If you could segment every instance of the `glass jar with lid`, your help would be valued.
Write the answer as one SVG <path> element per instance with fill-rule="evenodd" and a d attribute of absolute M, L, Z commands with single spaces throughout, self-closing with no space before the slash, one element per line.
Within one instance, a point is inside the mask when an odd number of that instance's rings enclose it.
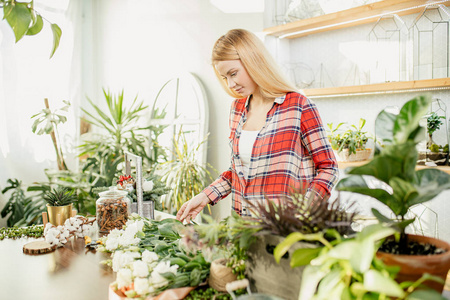
<path fill-rule="evenodd" d="M 131 201 L 126 190 L 118 190 L 114 187 L 110 187 L 109 191 L 100 192 L 99 194 L 100 198 L 96 202 L 96 217 L 100 233 L 107 233 L 113 229 L 120 229 L 124 226 L 127 221 L 130 214 L 130 205 Z"/>

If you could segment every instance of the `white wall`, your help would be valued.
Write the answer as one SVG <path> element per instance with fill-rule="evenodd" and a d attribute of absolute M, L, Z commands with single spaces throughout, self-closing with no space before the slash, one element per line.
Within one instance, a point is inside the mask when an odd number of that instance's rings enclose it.
<path fill-rule="evenodd" d="M 277 40 L 271 37 L 266 43 L 280 64 L 288 62 L 302 63 L 312 69 L 316 81 L 320 81 L 318 73 L 322 63 L 325 68 L 330 80 L 325 80 L 326 86 L 341 86 L 367 84 L 364 72 L 364 66 L 370 65 L 372 58 L 365 53 L 358 53 L 355 48 L 367 42 L 369 33 L 374 24 L 367 24 L 343 29 L 314 34 L 291 40 Z M 396 106 L 400 108 L 405 102 L 425 92 L 416 92 L 412 93 L 393 93 L 359 96 L 349 96 L 313 99 L 317 106 L 324 124 L 331 123 L 336 125 L 341 122 L 357 125 L 360 118 L 364 118 L 367 122 L 365 128 L 369 133 L 374 134 L 374 124 L 377 114 L 387 106 Z M 424 234 L 441 238 L 450 243 L 450 205 L 448 198 L 450 191 L 445 191 L 433 200 L 416 208 L 416 214 L 422 218 L 417 227 L 421 226 Z M 352 200 L 356 201 L 359 211 L 367 216 L 371 214 L 371 207 L 377 207 L 385 212 L 389 212 L 384 205 L 371 201 L 368 197 L 352 195 L 345 193 L 341 196 L 344 201 Z M 450 113 L 450 90 L 428 91 L 433 98 L 437 98 L 443 101 L 447 107 L 447 118 Z M 405 23 L 410 25 L 417 15 L 404 16 Z M 360 63 L 356 78 L 354 66 L 355 61 Z"/>
<path fill-rule="evenodd" d="M 115 91 L 123 89 L 131 99 L 138 93 L 140 99 L 144 99 L 151 105 L 159 88 L 168 80 L 180 72 L 187 71 L 196 74 L 204 85 L 208 99 L 209 111 L 209 119 L 208 162 L 221 172 L 229 168 L 229 153 L 228 138 L 229 134 L 228 119 L 229 110 L 232 99 L 224 92 L 215 76 L 210 63 L 212 46 L 218 38 L 229 30 L 235 28 L 244 28 L 257 33 L 263 30 L 263 13 L 225 14 L 205 0 L 190 0 L 186 1 L 172 0 L 136 0 L 132 1 L 98 0 L 93 8 L 96 19 L 94 23 L 95 40 L 99 47 L 95 51 L 95 59 L 98 87 L 99 92 L 103 86 Z M 213 214 L 222 217 L 229 214 L 231 201 L 228 197 L 213 207 Z"/>

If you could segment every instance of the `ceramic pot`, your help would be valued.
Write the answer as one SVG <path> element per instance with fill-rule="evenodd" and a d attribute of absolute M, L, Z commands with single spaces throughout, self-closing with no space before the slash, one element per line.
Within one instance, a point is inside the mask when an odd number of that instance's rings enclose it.
<path fill-rule="evenodd" d="M 450 244 L 442 240 L 418 235 L 408 235 L 408 239 L 415 242 L 432 244 L 439 248 L 446 250 L 445 253 L 434 255 L 405 255 L 391 254 L 378 251 L 376 256 L 379 258 L 387 265 L 395 265 L 400 266 L 400 270 L 395 280 L 400 283 L 406 281 L 415 281 L 421 277 L 425 272 L 435 276 L 442 278 L 444 282 L 445 282 L 450 265 Z M 437 292 L 442 293 L 444 284 L 434 281 L 426 281 L 424 284 L 436 290 Z"/>
<path fill-rule="evenodd" d="M 48 220 L 50 223 L 56 226 L 61 225 L 63 225 L 65 221 L 71 217 L 72 213 L 72 204 L 71 204 L 64 206 L 51 206 L 47 203 Z"/>

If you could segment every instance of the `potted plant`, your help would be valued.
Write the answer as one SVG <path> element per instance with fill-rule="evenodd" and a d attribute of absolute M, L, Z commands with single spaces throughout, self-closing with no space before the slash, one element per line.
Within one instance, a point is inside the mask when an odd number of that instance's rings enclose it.
<path fill-rule="evenodd" d="M 275 248 L 274 257 L 279 262 L 284 255 L 299 241 L 319 242 L 318 251 L 311 260 L 307 252 L 298 249 L 292 256 L 292 261 L 296 261 L 296 266 L 305 266 L 303 273 L 303 278 L 300 285 L 299 300 L 321 299 L 396 299 L 415 299 L 440 300 L 445 299 L 437 292 L 431 289 L 426 290 L 418 289 L 425 280 L 441 281 L 430 274 L 422 274 L 418 281 L 399 284 L 394 279 L 399 268 L 386 266 L 375 254 L 382 240 L 396 232 L 392 227 L 379 224 L 374 224 L 366 227 L 351 238 L 345 238 L 336 232 L 329 230 L 312 234 L 303 234 L 299 232 L 292 233 L 281 243 Z M 326 235 L 334 236 L 334 240 L 328 241 Z"/>
<path fill-rule="evenodd" d="M 302 193 L 298 191 L 293 191 L 290 196 L 276 202 L 266 199 L 266 202 L 248 203 L 249 207 L 257 222 L 255 226 L 260 229 L 256 234 L 257 240 L 251 244 L 247 252 L 246 273 L 253 291 L 270 294 L 285 299 L 297 299 L 299 291 L 298 284 L 302 279 L 303 268 L 291 269 L 298 264 L 298 260 L 294 258 L 296 253 L 302 252 L 306 260 L 311 259 L 320 252 L 317 243 L 306 241 L 296 242 L 286 255 L 276 262 L 273 255 L 274 248 L 287 236 L 293 232 L 298 232 L 302 234 L 315 234 L 330 229 L 345 235 L 354 231 L 350 228 L 356 213 L 348 213 L 341 209 L 338 199 L 331 203 L 324 201 L 309 199 Z"/>
<path fill-rule="evenodd" d="M 73 202 L 76 201 L 76 197 L 73 195 L 74 191 L 66 187 L 59 186 L 48 191 L 44 191 L 43 198 L 47 203 L 47 207 L 48 217 L 50 223 L 56 226 L 64 224 L 65 220 L 69 219 L 72 215 Z"/>
<path fill-rule="evenodd" d="M 327 124 L 329 128 L 328 133 L 328 137 L 337 157 L 342 161 L 362 161 L 368 159 L 372 152 L 372 149 L 366 149 L 366 145 L 369 139 L 366 132 L 362 130 L 367 120 L 360 118 L 358 126 L 354 125 L 349 126 L 347 130 L 339 134 L 339 128 L 346 123 L 341 123 L 336 126 L 336 128 L 333 128 L 333 123 L 329 123 Z"/>
<path fill-rule="evenodd" d="M 436 165 L 447 165 L 448 161 L 448 143 L 445 145 L 440 144 L 433 139 L 433 134 L 438 130 L 439 130 L 444 123 L 441 119 L 445 119 L 445 116 L 438 115 L 436 112 L 432 112 L 426 117 L 427 125 L 427 129 L 428 139 L 426 143 L 427 150 L 423 151 L 419 151 L 418 164 L 425 164 L 430 162 Z"/>
<path fill-rule="evenodd" d="M 416 147 L 424 136 L 424 128 L 419 125 L 419 121 L 426 113 L 431 102 L 430 97 L 422 96 L 408 101 L 401 109 L 398 115 L 383 111 L 377 116 L 375 127 L 376 126 L 377 137 L 383 139 L 384 148 L 377 150 L 373 159 L 368 163 L 362 166 L 354 168 L 347 172 L 349 176 L 341 180 L 337 186 L 338 190 L 358 193 L 372 197 L 385 204 L 392 212 L 395 217 L 393 221 L 375 209 L 371 210 L 380 222 L 388 223 L 399 229 L 401 235 L 393 241 L 384 244 L 378 254 L 385 262 L 402 266 L 398 276 L 399 281 L 413 281 L 424 273 L 434 274 L 444 280 L 450 267 L 450 244 L 431 238 L 406 234 L 405 229 L 414 219 L 407 219 L 406 215 L 412 206 L 431 200 L 443 190 L 450 188 L 450 175 L 440 170 L 431 168 L 415 171 L 418 154 Z M 430 283 L 437 290 L 442 292 L 443 284 Z M 438 249 L 429 253 L 425 253 L 425 248 Z M 411 251 L 411 249 L 424 249 L 417 251 Z"/>

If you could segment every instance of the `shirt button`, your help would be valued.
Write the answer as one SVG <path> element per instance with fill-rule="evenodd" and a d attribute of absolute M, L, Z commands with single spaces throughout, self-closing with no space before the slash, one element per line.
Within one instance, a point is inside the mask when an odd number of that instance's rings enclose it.
<path fill-rule="evenodd" d="M 239 175 L 242 176 L 243 176 L 243 172 L 239 172 Z"/>

